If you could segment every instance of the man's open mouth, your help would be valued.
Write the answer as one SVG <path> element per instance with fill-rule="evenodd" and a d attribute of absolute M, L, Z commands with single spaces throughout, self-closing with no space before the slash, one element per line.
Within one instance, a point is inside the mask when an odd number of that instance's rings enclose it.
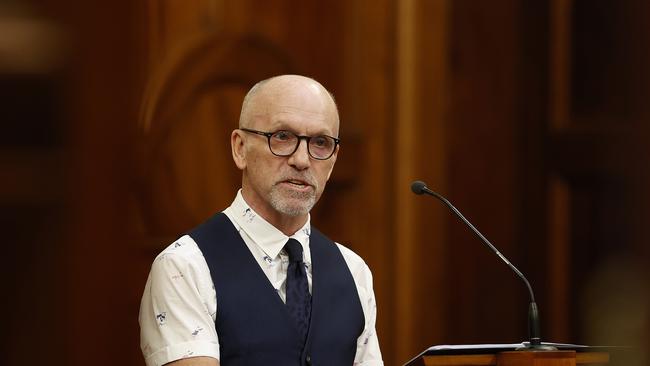
<path fill-rule="evenodd" d="M 308 186 L 310 185 L 305 182 L 300 180 L 288 180 L 284 182 L 286 182 L 300 187 Z"/>

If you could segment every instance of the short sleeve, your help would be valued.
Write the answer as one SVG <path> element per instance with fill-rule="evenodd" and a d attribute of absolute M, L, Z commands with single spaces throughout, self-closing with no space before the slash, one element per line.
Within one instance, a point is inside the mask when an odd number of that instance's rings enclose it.
<path fill-rule="evenodd" d="M 349 249 L 337 243 L 350 270 L 354 280 L 362 307 L 365 319 L 365 324 L 364 329 L 357 341 L 356 355 L 354 361 L 354 366 L 383 366 L 383 362 L 376 332 L 376 321 L 377 307 L 373 287 L 373 281 L 372 274 L 369 268 L 362 258 Z"/>
<path fill-rule="evenodd" d="M 191 238 L 185 236 L 168 247 L 154 260 L 144 291 L 140 308 L 139 320 L 141 331 L 141 347 L 147 366 L 157 366 L 188 357 L 205 356 L 219 359 L 219 344 L 214 321 L 216 313 L 216 296 L 207 265 L 200 251 Z"/>

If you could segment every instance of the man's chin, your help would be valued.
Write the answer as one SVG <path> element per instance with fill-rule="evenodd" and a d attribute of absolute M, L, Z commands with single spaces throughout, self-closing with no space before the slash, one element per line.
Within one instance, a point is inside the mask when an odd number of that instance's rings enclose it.
<path fill-rule="evenodd" d="M 290 202 L 294 200 L 288 200 L 280 204 L 279 211 L 289 216 L 295 217 L 305 215 L 309 213 L 313 207 L 315 203 L 313 200 L 296 202 Z"/>
<path fill-rule="evenodd" d="M 282 213 L 285 215 L 293 217 L 301 216 L 309 213 L 317 201 L 313 191 L 303 192 L 287 189 L 283 189 L 275 189 L 271 191 L 271 204 L 277 211 Z"/>
<path fill-rule="evenodd" d="M 272 199 L 272 206 L 279 212 L 285 215 L 292 217 L 296 217 L 308 214 L 311 210 L 315 204 L 315 200 L 311 199 L 302 199 L 298 200 L 294 198 L 282 198 L 278 200 Z"/>

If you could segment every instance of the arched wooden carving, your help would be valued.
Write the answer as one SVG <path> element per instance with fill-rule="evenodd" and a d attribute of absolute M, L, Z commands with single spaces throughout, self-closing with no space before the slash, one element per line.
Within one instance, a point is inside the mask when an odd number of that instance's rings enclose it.
<path fill-rule="evenodd" d="M 256 37 L 232 38 L 214 35 L 193 40 L 154 70 L 144 94 L 139 121 L 139 142 L 137 146 L 137 168 L 134 194 L 136 210 L 141 233 L 148 238 L 173 237 L 195 225 L 229 204 L 240 184 L 240 175 L 232 163 L 229 139 L 232 129 L 236 128 L 242 99 L 248 89 L 256 82 L 271 76 L 292 72 L 291 62 L 283 51 L 269 42 Z"/>

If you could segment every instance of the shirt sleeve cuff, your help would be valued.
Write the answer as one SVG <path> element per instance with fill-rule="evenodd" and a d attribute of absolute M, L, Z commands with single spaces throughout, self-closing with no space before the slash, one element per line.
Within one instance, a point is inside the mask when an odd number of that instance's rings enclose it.
<path fill-rule="evenodd" d="M 219 348 L 219 344 L 216 342 L 204 341 L 192 341 L 183 343 L 171 345 L 156 351 L 145 358 L 146 366 L 161 366 L 168 363 L 185 358 L 196 357 L 211 357 L 219 360 L 220 355 Z"/>

